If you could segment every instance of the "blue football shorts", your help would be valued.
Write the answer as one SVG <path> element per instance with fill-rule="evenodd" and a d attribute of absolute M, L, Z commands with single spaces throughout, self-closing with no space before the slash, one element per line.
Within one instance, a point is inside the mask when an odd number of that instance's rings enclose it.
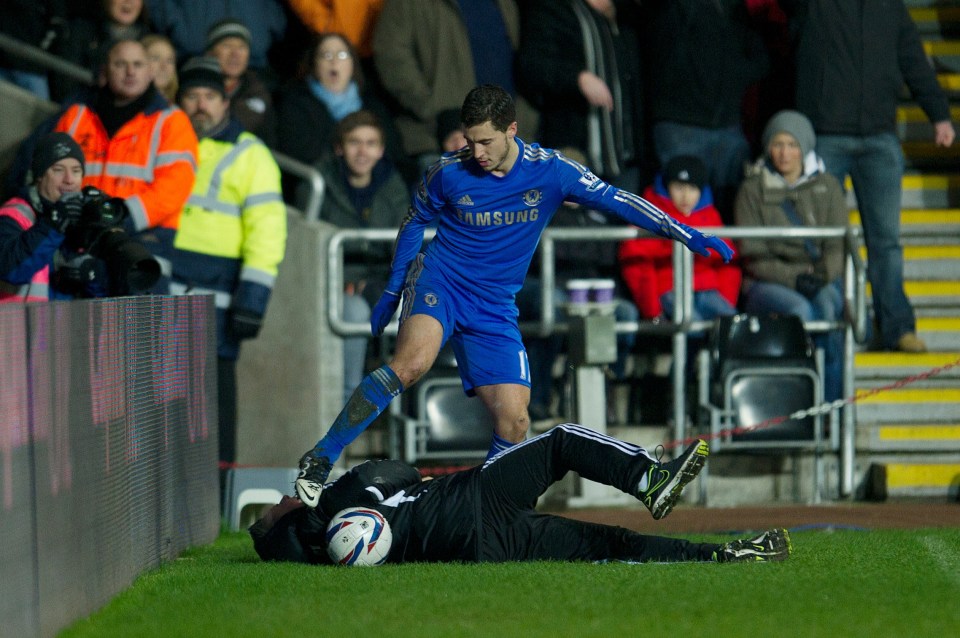
<path fill-rule="evenodd" d="M 518 325 L 518 311 L 514 302 L 492 303 L 477 296 L 469 290 L 452 282 L 434 269 L 425 266 L 421 254 L 410 268 L 403 294 L 403 302 L 400 320 L 402 324 L 410 315 L 421 314 L 433 317 L 442 324 L 444 345 L 449 339 L 454 351 L 464 391 L 472 397 L 477 386 L 504 384 L 518 384 L 530 387 L 529 363 Z"/>

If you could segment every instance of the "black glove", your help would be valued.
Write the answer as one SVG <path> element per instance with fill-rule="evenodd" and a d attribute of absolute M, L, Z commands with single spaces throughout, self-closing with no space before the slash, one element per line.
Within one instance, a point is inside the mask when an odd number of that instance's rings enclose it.
<path fill-rule="evenodd" d="M 84 200 L 82 196 L 78 193 L 64 193 L 60 199 L 47 209 L 47 219 L 52 226 L 57 229 L 60 233 L 65 234 L 70 227 L 80 219 Z"/>
<path fill-rule="evenodd" d="M 245 340 L 255 338 L 258 334 L 261 328 L 263 319 L 259 314 L 249 311 L 241 309 L 235 309 L 230 312 L 228 329 L 234 338 L 241 340 Z"/>
<path fill-rule="evenodd" d="M 815 298 L 819 291 L 826 285 L 826 281 L 822 278 L 814 274 L 806 273 L 802 273 L 796 276 L 795 289 L 809 299 Z"/>

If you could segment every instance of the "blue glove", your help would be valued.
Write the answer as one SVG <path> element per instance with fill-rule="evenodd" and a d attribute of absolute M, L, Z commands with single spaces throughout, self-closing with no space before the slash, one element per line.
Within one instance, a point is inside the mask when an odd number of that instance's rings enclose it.
<path fill-rule="evenodd" d="M 389 323 L 396 311 L 401 299 L 398 293 L 387 290 L 385 290 L 376 304 L 371 313 L 371 329 L 373 336 L 381 336 L 385 328 Z"/>
<path fill-rule="evenodd" d="M 701 232 L 688 226 L 684 226 L 685 230 L 690 234 L 690 238 L 686 243 L 687 247 L 692 251 L 706 257 L 710 256 L 709 250 L 711 249 L 715 252 L 723 259 L 724 263 L 729 263 L 734 255 L 733 249 L 725 242 L 721 239 L 711 234 Z"/>

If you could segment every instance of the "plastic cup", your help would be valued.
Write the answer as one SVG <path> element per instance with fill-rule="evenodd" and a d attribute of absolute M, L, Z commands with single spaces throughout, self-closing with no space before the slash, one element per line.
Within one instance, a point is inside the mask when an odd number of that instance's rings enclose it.
<path fill-rule="evenodd" d="M 592 286 L 590 280 L 580 279 L 569 280 L 566 286 L 569 302 L 573 304 L 583 304 L 588 302 L 590 290 Z"/>
<path fill-rule="evenodd" d="M 613 301 L 614 296 L 615 282 L 611 279 L 593 280 L 590 292 L 591 301 L 601 303 L 608 303 Z"/>

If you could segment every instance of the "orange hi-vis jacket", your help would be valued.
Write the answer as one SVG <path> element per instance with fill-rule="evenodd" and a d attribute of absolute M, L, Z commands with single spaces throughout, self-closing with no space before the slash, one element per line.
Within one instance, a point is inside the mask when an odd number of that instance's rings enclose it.
<path fill-rule="evenodd" d="M 113 137 L 109 137 L 98 115 L 87 104 L 73 104 L 59 119 L 53 130 L 69 133 L 82 148 L 86 159 L 83 185 L 93 185 L 111 196 L 125 199 L 130 212 L 134 230 L 139 232 L 149 228 L 168 229 L 174 233 L 178 227 L 180 215 L 194 185 L 197 163 L 198 141 L 190 121 L 184 112 L 156 94 L 145 109 L 120 127 Z"/>

